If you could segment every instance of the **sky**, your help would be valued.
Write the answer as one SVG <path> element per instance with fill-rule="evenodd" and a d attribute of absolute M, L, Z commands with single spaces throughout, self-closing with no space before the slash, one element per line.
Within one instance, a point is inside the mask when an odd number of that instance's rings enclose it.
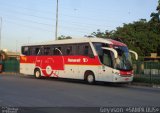
<path fill-rule="evenodd" d="M 125 23 L 131 23 L 137 21 L 141 19 L 145 19 L 150 20 L 150 13 L 155 12 L 158 4 L 158 0 L 59 0 L 59 8 L 58 31 L 58 36 L 64 35 L 67 36 L 71 36 L 75 38 L 83 37 L 85 35 L 89 35 L 93 32 L 97 31 L 98 28 L 102 31 L 109 30 L 116 30 L 117 27 L 121 26 Z M 56 6 L 57 0 L 0 0 L 0 18 L 2 18 L 1 43 L 0 47 L 3 49 L 7 49 L 11 51 L 20 51 L 20 47 L 25 44 L 34 43 L 44 42 L 46 41 L 55 40 L 55 35 L 56 13 Z"/>

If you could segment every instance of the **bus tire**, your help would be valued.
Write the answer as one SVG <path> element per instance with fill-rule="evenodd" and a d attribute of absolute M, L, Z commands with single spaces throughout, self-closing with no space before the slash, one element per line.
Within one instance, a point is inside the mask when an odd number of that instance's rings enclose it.
<path fill-rule="evenodd" d="M 35 78 L 41 79 L 39 78 L 41 78 L 41 74 L 40 69 L 36 68 L 34 71 L 34 74 Z"/>
<path fill-rule="evenodd" d="M 88 84 L 94 84 L 95 82 L 95 77 L 93 73 L 94 72 L 89 71 L 85 73 L 85 79 Z"/>

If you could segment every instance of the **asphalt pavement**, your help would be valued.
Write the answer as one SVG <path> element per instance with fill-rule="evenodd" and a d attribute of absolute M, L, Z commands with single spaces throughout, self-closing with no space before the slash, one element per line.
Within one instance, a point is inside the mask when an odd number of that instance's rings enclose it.
<path fill-rule="evenodd" d="M 106 106 L 110 107 L 117 106 L 160 106 L 160 88 L 155 88 L 140 86 L 125 85 L 121 84 L 98 83 L 95 85 L 89 85 L 82 81 L 76 80 L 59 79 L 53 78 L 41 79 L 37 79 L 32 76 L 26 76 L 18 74 L 0 74 L 0 106 L 4 106 L 25 107 L 99 107 Z"/>

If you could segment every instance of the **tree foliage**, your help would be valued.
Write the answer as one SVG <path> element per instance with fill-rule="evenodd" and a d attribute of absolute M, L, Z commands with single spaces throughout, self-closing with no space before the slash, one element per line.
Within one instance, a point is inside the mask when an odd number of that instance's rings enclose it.
<path fill-rule="evenodd" d="M 118 28 L 114 31 L 110 31 L 106 30 L 107 31 L 101 32 L 98 28 L 97 32 L 93 32 L 92 35 L 97 37 L 104 38 L 112 38 L 117 40 L 117 39 L 123 42 L 128 45 L 129 49 L 131 49 L 137 52 L 138 52 L 138 54 L 142 56 L 147 56 L 151 54 L 149 53 L 156 52 L 160 55 L 160 0 L 159 1 L 156 11 L 157 9 L 157 12 L 155 13 L 151 13 L 151 19 L 152 20 L 148 21 L 145 19 L 141 19 L 138 21 L 132 22 L 134 23 L 125 24 L 121 27 L 116 27 Z"/>
<path fill-rule="evenodd" d="M 8 59 L 8 55 L 2 50 L 0 50 L 0 61 L 4 61 L 4 60 Z"/>
<path fill-rule="evenodd" d="M 72 39 L 72 37 L 68 36 L 66 36 L 62 35 L 58 37 L 58 40 L 63 40 L 68 39 Z"/>

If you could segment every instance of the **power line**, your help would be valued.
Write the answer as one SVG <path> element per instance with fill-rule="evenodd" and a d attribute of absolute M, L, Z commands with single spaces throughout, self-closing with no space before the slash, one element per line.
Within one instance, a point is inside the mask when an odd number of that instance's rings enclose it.
<path fill-rule="evenodd" d="M 7 7 L 10 8 L 11 7 L 18 8 L 31 11 L 36 12 L 43 13 L 47 14 L 45 13 L 50 13 L 50 14 L 54 12 L 51 11 L 39 10 L 31 8 L 26 7 L 22 7 L 23 4 L 18 5 L 17 3 L 15 2 L 13 2 L 6 3 L 7 2 L 6 0 L 4 4 L 4 1 L 2 4 L 2 7 L 4 7 L 4 5 Z M 45 0 L 45 4 L 46 2 L 46 0 Z M 14 3 L 15 3 L 17 4 L 13 4 Z M 20 3 L 19 1 L 18 3 Z M 12 3 L 11 5 L 10 3 L 11 3 Z M 8 6 L 6 6 L 6 5 L 7 5 Z"/>
<path fill-rule="evenodd" d="M 95 26 L 100 28 L 104 26 L 105 25 L 91 24 L 83 23 L 67 20 L 69 21 L 62 19 L 61 18 L 61 23 L 66 22 L 66 23 L 70 23 L 69 26 L 71 25 L 76 26 L 80 27 L 78 28 L 83 28 L 83 29 L 87 28 L 91 28 L 92 26 L 96 27 Z M 20 20 L 20 21 L 32 23 L 37 24 L 44 25 L 49 27 L 53 27 L 53 24 L 48 24 L 36 21 L 31 20 L 23 19 L 19 17 L 16 17 L 12 16 L 12 20 L 14 18 L 16 20 Z M 108 27 L 113 27 L 111 26 L 105 26 Z M 4 14 L 7 16 L 10 16 L 8 15 Z M 10 17 L 9 19 L 11 19 Z M 76 29 L 78 29 L 77 27 Z"/>
<path fill-rule="evenodd" d="M 37 30 L 45 31 L 50 32 L 54 32 L 52 30 L 48 30 L 43 28 L 35 27 L 23 24 L 22 24 L 15 22 L 14 22 L 10 20 L 5 20 L 8 24 L 8 22 L 16 25 L 17 25 L 21 27 L 30 28 Z"/>
<path fill-rule="evenodd" d="M 84 23 L 73 21 L 61 19 L 60 18 L 61 22 L 70 22 L 72 25 L 73 23 L 77 25 L 84 26 L 84 25 L 88 27 L 93 26 L 101 26 L 103 25 L 94 24 Z M 37 18 L 41 18 L 40 19 L 44 17 L 41 17 L 33 15 L 27 15 L 23 13 L 19 13 L 22 15 L 28 16 L 32 16 Z M 34 21 L 23 19 L 25 21 L 29 21 L 34 23 Z M 47 25 L 49 24 L 43 23 L 38 22 L 41 24 Z M 14 15 L 11 17 L 14 18 Z M 38 23 L 36 20 L 35 23 Z M 18 18 L 22 20 L 22 19 L 18 17 Z M 52 21 L 54 20 L 56 19 L 52 19 Z M 13 14 L 10 12 L 9 12 L 9 13 Z M 112 26 L 107 26 L 110 27 Z M 8 14 L 7 16 L 9 16 Z M 5 15 L 6 15 L 6 14 L 5 13 Z M 50 18 L 50 20 L 51 20 L 51 19 Z"/>
<path fill-rule="evenodd" d="M 75 16 L 64 14 L 59 15 L 63 17 L 64 16 L 71 18 L 84 19 L 92 21 L 98 23 L 96 22 L 101 21 L 93 18 L 82 17 L 84 18 Z M 55 20 L 55 18 L 51 18 L 43 17 L 31 14 L 21 13 L 23 12 L 16 11 L 16 13 L 18 13 L 22 15 L 35 17 L 40 19 L 51 20 L 51 21 Z M 91 27 L 92 26 L 96 26 L 102 28 L 100 27 L 104 26 L 104 24 L 102 25 L 94 24 L 86 23 L 82 23 L 73 21 L 70 23 L 74 24 L 72 23 L 82 26 L 83 25 Z M 63 19 L 61 19 L 62 24 L 64 20 L 64 22 L 69 22 Z M 105 26 L 109 27 L 113 27 L 111 26 L 105 25 Z M 105 21 L 105 22 L 109 20 L 108 19 L 106 20 Z M 9 13 L 11 13 L 10 11 Z"/>
<path fill-rule="evenodd" d="M 84 17 L 84 16 L 83 17 L 81 16 L 80 18 L 79 16 L 68 15 L 68 14 L 59 14 L 63 16 L 70 17 L 70 18 L 77 18 L 77 19 L 86 19 L 91 21 L 97 22 L 97 21 L 103 21 L 103 22 L 106 22 L 106 21 L 113 21 L 113 20 L 108 20 L 108 17 L 107 20 L 106 19 L 105 20 L 102 20 L 102 18 L 101 19 L 94 19 L 94 18 L 90 18 L 90 17 Z M 23 14 L 23 15 L 28 15 L 28 16 L 37 17 L 37 18 L 47 19 L 47 20 L 52 20 L 56 18 L 47 18 L 47 17 L 40 17 L 40 16 L 32 15 L 32 14 L 26 14 L 26 13 L 19 12 L 14 10 L 9 10 L 9 11 L 15 11 L 16 13 Z M 121 21 L 116 21 L 116 22 L 121 22 Z M 50 12 L 50 14 L 52 13 L 53 14 L 53 12 Z M 26 9 L 26 8 L 22 8 L 22 9 Z M 41 12 L 37 10 L 38 12 Z M 10 8 L 9 6 L 8 8 Z M 4 7 L 4 6 L 1 6 Z M 36 12 L 36 9 L 35 12 Z M 43 11 L 42 11 L 41 14 Z M 103 17 L 101 16 L 101 17 Z M 63 8 L 63 7 L 62 7 Z M 8 9 L 7 9 L 8 10 Z M 46 14 L 46 13 L 45 14 Z M 56 14 L 56 13 L 55 13 Z M 100 14 L 101 14 L 101 13 Z"/>
<path fill-rule="evenodd" d="M 6 22 L 14 24 L 21 27 L 28 28 L 36 30 L 39 30 L 48 32 L 52 32 L 53 34 L 53 31 L 51 30 L 49 30 L 42 28 L 30 26 L 23 24 L 17 23 L 10 20 L 5 20 Z M 89 33 L 85 31 L 88 31 L 84 29 L 79 29 L 75 27 L 71 26 L 72 27 L 62 25 L 64 29 L 72 31 L 71 32 L 74 30 L 75 31 L 80 33 L 84 32 L 82 33 Z M 73 29 L 73 30 L 69 30 L 71 29 Z M 61 28 L 61 27 L 60 26 L 60 28 Z"/>
<path fill-rule="evenodd" d="M 96 27 L 94 26 L 101 28 L 105 26 L 103 25 L 93 24 L 82 22 L 78 22 L 74 20 L 76 19 L 73 19 L 71 22 L 71 19 L 67 20 L 62 18 L 61 20 L 60 18 L 60 22 L 63 23 L 65 22 L 69 25 L 65 26 L 65 25 L 61 25 L 62 27 L 69 28 L 71 29 L 70 25 L 71 27 L 72 25 L 72 29 L 77 30 L 75 31 L 80 30 L 78 31 L 83 30 L 83 33 L 85 30 L 89 30 L 89 29 L 94 27 L 92 26 Z M 18 14 L 26 16 L 34 17 L 40 19 L 51 20 L 51 21 L 55 20 L 55 18 L 51 18 L 39 16 L 35 15 L 22 12 L 18 11 L 11 10 L 8 12 L 6 12 L 12 14 L 16 12 L 16 14 Z M 49 27 L 53 27 L 53 24 L 47 24 L 43 22 L 43 23 L 41 22 L 30 20 L 19 18 L 18 20 L 25 22 L 33 23 L 35 24 L 44 25 Z M 72 18 L 83 19 L 81 18 L 92 21 L 96 21 L 97 24 L 98 22 L 98 21 L 92 18 L 76 16 L 66 14 L 62 14 L 59 16 L 65 16 L 71 18 Z M 113 26 L 109 26 L 107 24 L 105 27 L 111 27 Z M 11 17 L 14 18 L 14 16 Z M 71 24 L 68 24 L 69 22 Z"/>
<path fill-rule="evenodd" d="M 47 20 L 51 20 L 52 21 L 54 19 L 55 21 L 55 18 L 53 18 L 44 17 L 31 14 L 26 14 L 28 13 L 21 12 L 14 10 L 7 9 L 8 11 L 4 13 L 7 13 L 14 14 L 12 13 L 16 14 L 14 13 L 27 16 L 34 17 Z M 3 9 L 1 10 L 0 11 L 5 10 Z M 13 13 L 13 11 L 14 11 L 14 12 Z"/>

